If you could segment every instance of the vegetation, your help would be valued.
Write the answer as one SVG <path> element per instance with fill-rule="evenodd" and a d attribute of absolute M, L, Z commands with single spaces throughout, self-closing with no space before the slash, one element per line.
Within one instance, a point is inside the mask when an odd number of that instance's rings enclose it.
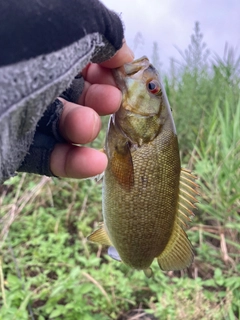
<path fill-rule="evenodd" d="M 205 45 L 197 23 L 189 47 L 181 55 L 181 61 L 172 61 L 170 73 L 164 79 L 166 89 L 173 111 L 179 137 L 183 166 L 193 168 L 199 179 L 202 195 L 191 229 L 187 232 L 196 253 L 194 262 L 188 270 L 177 272 L 161 272 L 155 262 L 153 266 L 154 276 L 148 280 L 142 272 L 135 271 L 109 258 L 106 253 L 106 248 L 86 242 L 86 237 L 102 219 L 101 208 L 101 183 L 92 180 L 80 181 L 33 176 L 24 174 L 16 176 L 1 186 L 0 195 L 0 319 L 6 320 L 45 319 L 87 320 L 128 319 L 186 319 L 190 320 L 207 319 L 240 319 L 240 128 L 240 97 L 239 93 L 240 77 L 240 59 L 234 50 L 227 46 L 223 58 L 210 54 Z M 100 146 L 104 138 L 103 131 L 93 145 Z M 157 58 L 155 44 L 153 58 Z"/>

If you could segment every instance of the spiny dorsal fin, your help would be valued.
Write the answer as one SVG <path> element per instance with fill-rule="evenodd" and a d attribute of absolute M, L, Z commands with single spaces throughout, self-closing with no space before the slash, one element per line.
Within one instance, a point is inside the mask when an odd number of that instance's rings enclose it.
<path fill-rule="evenodd" d="M 92 242 L 98 243 L 104 245 L 112 246 L 112 244 L 110 239 L 104 227 L 104 225 L 102 225 L 99 229 L 95 230 L 92 234 L 87 237 L 88 240 Z"/>
<path fill-rule="evenodd" d="M 176 270 L 180 270 L 190 266 L 193 260 L 194 254 L 193 256 L 192 246 L 185 232 L 178 223 L 177 219 L 174 224 L 173 232 L 169 241 L 166 247 L 161 255 L 157 259 L 160 268 L 165 271 Z"/>
<path fill-rule="evenodd" d="M 183 229 L 187 229 L 188 227 L 188 222 L 191 221 L 191 220 L 194 215 L 192 211 L 192 209 L 196 208 L 194 204 L 194 203 L 198 202 L 195 195 L 199 195 L 198 189 L 198 185 L 194 181 L 198 178 L 193 175 L 192 175 L 190 171 L 186 169 L 181 169 L 180 180 L 179 192 L 178 209 L 177 217 L 180 225 Z"/>

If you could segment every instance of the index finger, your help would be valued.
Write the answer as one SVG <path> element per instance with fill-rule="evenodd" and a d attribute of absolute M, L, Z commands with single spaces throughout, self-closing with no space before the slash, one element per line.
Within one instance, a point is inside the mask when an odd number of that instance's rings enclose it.
<path fill-rule="evenodd" d="M 95 63 L 92 63 L 83 69 L 82 73 L 84 80 L 91 84 L 105 84 L 109 85 L 116 86 L 116 84 L 111 70 L 100 65 Z"/>
<path fill-rule="evenodd" d="M 122 48 L 111 58 L 111 59 L 100 64 L 92 63 L 88 64 L 82 71 L 83 78 L 91 84 L 106 84 L 116 86 L 116 84 L 114 78 L 112 74 L 111 69 L 119 67 L 126 63 L 133 61 L 134 57 L 133 53 L 124 41 Z"/>
<path fill-rule="evenodd" d="M 112 69 L 113 68 L 117 68 L 125 64 L 126 63 L 132 62 L 134 58 L 134 55 L 132 51 L 128 46 L 124 40 L 122 47 L 111 59 L 100 64 L 101 66 Z"/>

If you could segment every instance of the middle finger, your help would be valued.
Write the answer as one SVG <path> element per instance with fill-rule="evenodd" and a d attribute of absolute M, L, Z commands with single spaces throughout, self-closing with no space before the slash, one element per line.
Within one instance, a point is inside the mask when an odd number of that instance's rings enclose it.
<path fill-rule="evenodd" d="M 58 98 L 63 102 L 64 108 L 60 119 L 59 126 L 60 131 L 62 136 L 68 141 L 72 143 L 81 144 L 85 144 L 90 142 L 95 139 L 99 132 L 101 127 L 101 121 L 99 115 L 95 111 L 90 108 L 82 106 L 63 100 L 65 99 Z"/>
<path fill-rule="evenodd" d="M 105 115 L 115 113 L 119 108 L 121 103 L 122 97 L 120 90 L 115 87 L 111 85 L 105 84 L 91 84 L 85 81 L 83 92 L 78 101 L 79 104 L 87 106 L 93 109 L 100 115 Z"/>

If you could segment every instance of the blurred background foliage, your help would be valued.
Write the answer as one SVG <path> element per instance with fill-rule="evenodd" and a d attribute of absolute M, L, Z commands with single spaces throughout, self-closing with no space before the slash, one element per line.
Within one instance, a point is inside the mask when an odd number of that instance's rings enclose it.
<path fill-rule="evenodd" d="M 235 49 L 226 44 L 223 57 L 211 54 L 203 40 L 198 22 L 196 23 L 188 48 L 183 51 L 179 49 L 179 61 L 171 60 L 171 66 L 167 75 L 161 74 L 161 64 L 158 45 L 153 43 L 152 61 L 160 71 L 172 109 L 178 133 L 183 166 L 192 169 L 198 177 L 202 195 L 196 215 L 188 234 L 195 251 L 195 261 L 189 269 L 179 272 L 161 272 L 156 264 L 153 265 L 154 276 L 149 280 L 142 273 L 131 269 L 109 258 L 106 253 L 106 248 L 87 243 L 86 236 L 102 221 L 101 204 L 101 183 L 90 180 L 81 181 L 50 178 L 24 174 L 16 176 L 0 187 L 0 320 L 49 319 L 83 320 L 132 319 L 186 319 L 190 320 L 207 319 L 240 319 L 240 98 L 240 59 Z M 104 129 L 93 144 L 94 147 L 102 147 L 108 119 L 103 118 Z"/>

